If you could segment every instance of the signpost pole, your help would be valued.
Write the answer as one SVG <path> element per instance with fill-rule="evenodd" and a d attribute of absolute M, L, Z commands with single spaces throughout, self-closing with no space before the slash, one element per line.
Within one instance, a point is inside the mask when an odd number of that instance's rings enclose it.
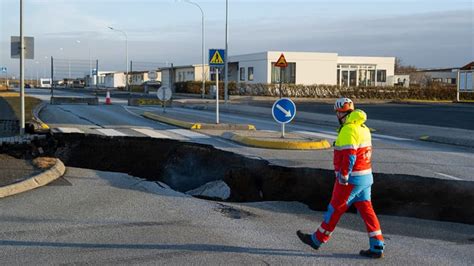
<path fill-rule="evenodd" d="M 20 0 L 20 99 L 21 116 L 20 119 L 20 135 L 24 135 L 25 131 L 25 115 L 24 86 L 24 68 L 25 50 L 25 46 L 23 32 L 23 0 Z"/>
<path fill-rule="evenodd" d="M 281 100 L 282 96 L 282 80 L 283 74 L 282 76 L 283 69 L 284 68 L 280 67 L 280 74 L 279 89 L 279 97 Z"/>
<path fill-rule="evenodd" d="M 288 123 L 292 121 L 296 114 L 296 107 L 294 103 L 294 102 L 287 98 L 283 98 L 276 101 L 275 102 L 272 108 L 272 114 L 275 121 L 281 124 L 281 138 L 285 138 L 285 131 L 286 123 Z"/>
<path fill-rule="evenodd" d="M 219 69 L 220 68 L 216 67 L 216 124 L 219 124 Z"/>
<path fill-rule="evenodd" d="M 458 70 L 457 73 L 457 86 L 456 101 L 459 102 L 460 100 L 460 70 Z"/>
<path fill-rule="evenodd" d="M 55 87 L 54 82 L 54 63 L 53 56 L 51 56 L 51 102 L 52 104 L 52 99 L 54 96 L 54 85 Z"/>
<path fill-rule="evenodd" d="M 165 95 L 165 91 L 163 88 L 162 92 L 162 96 L 164 100 L 163 101 L 163 113 L 166 113 L 166 104 Z"/>

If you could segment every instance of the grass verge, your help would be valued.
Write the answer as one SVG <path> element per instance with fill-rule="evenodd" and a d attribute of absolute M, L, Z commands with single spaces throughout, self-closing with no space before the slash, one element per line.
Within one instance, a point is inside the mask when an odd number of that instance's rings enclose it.
<path fill-rule="evenodd" d="M 14 112 L 17 119 L 19 119 L 21 115 L 20 104 L 20 98 L 19 93 L 13 92 L 0 92 L 0 97 L 9 104 L 12 109 Z M 38 99 L 33 97 L 26 96 L 25 99 L 25 121 L 31 121 L 32 117 L 32 111 L 37 105 L 41 103 L 41 100 Z"/>

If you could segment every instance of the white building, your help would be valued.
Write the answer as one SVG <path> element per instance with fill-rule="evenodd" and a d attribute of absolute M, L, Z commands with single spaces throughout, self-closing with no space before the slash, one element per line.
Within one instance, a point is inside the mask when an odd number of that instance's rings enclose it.
<path fill-rule="evenodd" d="M 283 79 L 284 83 L 309 85 L 316 84 L 351 86 L 379 86 L 394 85 L 389 82 L 388 77 L 394 76 L 395 57 L 374 57 L 352 56 L 340 56 L 336 53 L 296 52 L 268 51 L 266 52 L 233 56 L 229 56 L 229 80 L 238 82 L 255 83 L 278 83 L 280 76 L 280 68 L 273 66 L 283 52 L 289 66 L 283 71 Z"/>
<path fill-rule="evenodd" d="M 204 75 L 206 81 L 210 80 L 209 69 L 209 65 L 204 65 L 204 69 L 200 63 L 195 65 L 178 66 L 162 68 L 160 72 L 161 72 L 161 81 L 163 86 L 167 86 L 171 88 L 171 84 L 175 82 L 196 81 L 202 81 L 202 74 L 203 68 L 205 72 Z"/>
<path fill-rule="evenodd" d="M 106 75 L 110 73 L 115 73 L 112 71 L 98 71 L 98 73 L 96 75 L 94 72 L 92 76 L 88 75 L 86 75 L 85 80 L 86 86 L 89 87 L 95 87 L 93 86 L 101 87 L 105 87 L 105 79 Z"/>
<path fill-rule="evenodd" d="M 105 74 L 104 83 L 104 87 L 111 88 L 125 88 L 126 86 L 125 72 L 110 72 Z"/>

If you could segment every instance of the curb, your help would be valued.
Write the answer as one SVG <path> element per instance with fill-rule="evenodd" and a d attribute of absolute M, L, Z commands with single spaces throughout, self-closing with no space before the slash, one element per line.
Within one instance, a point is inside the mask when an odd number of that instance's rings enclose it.
<path fill-rule="evenodd" d="M 39 126 L 39 130 L 44 131 L 50 130 L 50 127 L 39 118 L 39 114 L 42 110 L 47 104 L 44 102 L 42 102 L 34 108 L 32 112 L 33 116 L 32 120 Z M 36 129 L 35 130 L 36 132 Z"/>
<path fill-rule="evenodd" d="M 249 124 L 217 124 L 197 123 L 187 122 L 180 120 L 169 118 L 152 113 L 146 112 L 142 115 L 146 118 L 172 125 L 188 129 L 197 130 L 201 129 L 202 130 L 206 129 L 209 130 L 256 130 L 256 126 Z"/>
<path fill-rule="evenodd" d="M 20 182 L 5 186 L 0 188 L 0 198 L 2 198 L 10 196 L 24 192 L 46 185 L 60 177 L 64 175 L 66 169 L 64 165 L 60 159 L 56 159 L 56 164 L 52 167 L 44 172 L 32 177 Z"/>
<path fill-rule="evenodd" d="M 201 128 L 201 124 L 197 123 L 192 123 L 174 119 L 165 117 L 163 116 L 157 115 L 153 113 L 148 112 L 144 112 L 143 116 L 146 118 L 164 123 L 169 124 L 188 129 L 199 129 Z"/>
<path fill-rule="evenodd" d="M 331 147 L 330 143 L 325 139 L 318 141 L 275 141 L 258 139 L 239 135 L 234 133 L 230 133 L 232 134 L 230 138 L 233 141 L 249 146 L 261 148 L 280 149 L 303 150 L 316 150 L 327 149 Z"/>

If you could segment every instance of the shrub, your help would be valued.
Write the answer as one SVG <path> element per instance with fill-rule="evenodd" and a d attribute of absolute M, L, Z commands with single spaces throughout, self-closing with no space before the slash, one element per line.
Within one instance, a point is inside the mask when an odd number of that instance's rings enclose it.
<path fill-rule="evenodd" d="M 341 87 L 334 85 L 328 85 L 320 84 L 316 85 L 282 84 L 282 94 L 284 97 L 303 98 L 335 98 L 343 96 L 359 99 L 379 99 L 388 100 L 407 99 L 430 100 L 452 100 L 456 99 L 456 86 L 433 83 L 425 87 L 415 85 L 408 88 L 402 87 Z M 269 96 L 278 97 L 280 93 L 278 84 L 251 84 L 245 83 L 229 82 L 228 87 L 229 91 L 229 95 L 254 96 Z M 176 88 L 176 92 L 181 93 L 201 94 L 201 82 L 188 81 L 175 83 Z M 461 99 L 474 100 L 474 93 L 461 93 Z M 206 82 L 206 94 L 209 94 L 209 90 L 210 86 L 215 84 L 215 82 Z M 219 85 L 221 96 L 224 92 L 224 85 L 221 81 Z"/>

